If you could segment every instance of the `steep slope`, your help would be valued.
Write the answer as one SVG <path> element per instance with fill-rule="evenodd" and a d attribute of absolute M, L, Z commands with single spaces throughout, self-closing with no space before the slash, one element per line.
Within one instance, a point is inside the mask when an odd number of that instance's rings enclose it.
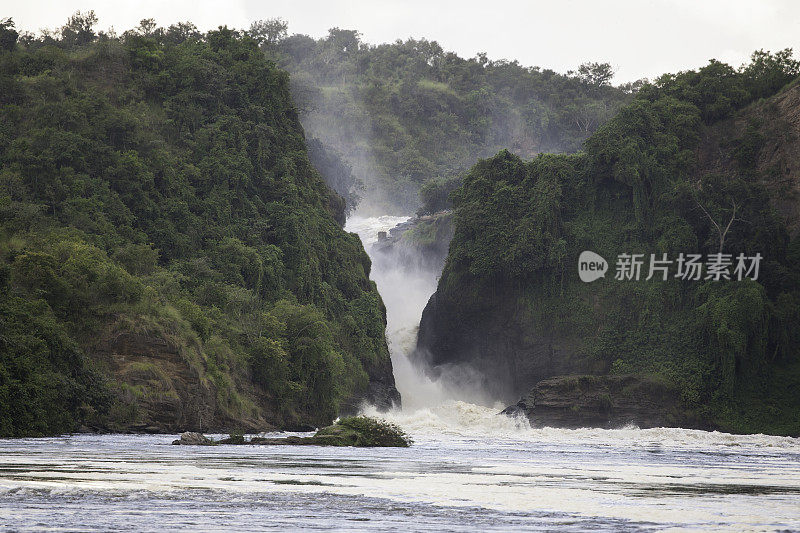
<path fill-rule="evenodd" d="M 412 39 L 377 45 L 365 44 L 357 31 L 332 28 L 328 35 L 317 40 L 305 35 L 274 35 L 262 47 L 292 75 L 292 88 L 307 131 L 350 163 L 356 179 L 366 185 L 364 207 L 378 213 L 408 214 L 418 208 L 418 190 L 426 183 L 437 178 L 456 178 L 464 172 L 480 157 L 487 157 L 505 146 L 527 158 L 544 151 L 572 152 L 580 148 L 582 142 L 631 98 L 631 87 L 611 87 L 611 67 L 605 64 L 586 64 L 576 72 L 561 74 L 537 67 L 526 67 L 515 61 L 489 60 L 484 53 L 468 59 L 442 49 L 438 42 Z"/>
<path fill-rule="evenodd" d="M 8 49 L 0 51 L 0 320 L 0 435 L 31 435 L 70 431 L 82 425 L 121 430 L 264 429 L 274 426 L 323 425 L 364 399 L 385 407 L 398 399 L 384 334 L 385 310 L 369 274 L 370 262 L 357 236 L 342 231 L 344 202 L 325 185 L 308 160 L 303 133 L 289 92 L 288 75 L 266 60 L 253 39 L 225 28 L 202 35 L 186 24 L 158 30 L 147 24 L 118 38 L 92 33 L 90 20 L 76 16 L 62 29 L 61 38 L 27 39 L 19 44 L 11 26 L 1 28 Z"/>
<path fill-rule="evenodd" d="M 771 204 L 785 223 L 791 239 L 796 238 L 800 232 L 800 152 L 796 149 L 800 143 L 800 84 L 791 84 L 774 96 L 757 101 L 732 117 L 715 124 L 704 131 L 698 151 L 698 174 L 721 173 L 737 173 L 743 165 L 746 171 L 753 172 L 768 193 Z M 731 139 L 739 142 L 736 146 L 731 147 Z"/>
<path fill-rule="evenodd" d="M 752 65 L 738 71 L 715 61 L 699 71 L 667 76 L 643 88 L 634 101 L 586 141 L 585 152 L 572 156 L 542 155 L 526 163 L 506 151 L 475 165 L 455 195 L 455 234 L 438 288 L 423 313 L 416 356 L 436 373 L 456 379 L 466 374 L 473 383 L 476 373 L 493 396 L 512 402 L 534 388 L 520 406 L 537 423 L 567 424 L 569 417 L 612 422 L 622 412 L 632 422 L 652 423 L 654 419 L 747 432 L 800 433 L 800 262 L 797 224 L 796 171 L 798 86 L 786 85 L 799 71 L 789 52 L 773 55 L 756 53 Z M 676 278 L 678 254 L 702 254 L 704 262 L 721 250 L 732 255 L 731 280 L 695 279 Z M 630 390 L 646 391 L 648 380 L 656 380 L 668 398 L 679 398 L 682 412 L 675 413 L 675 401 L 664 402 L 665 412 L 632 414 Z M 579 280 L 578 257 L 583 250 L 595 251 L 610 262 L 605 277 L 588 284 Z M 616 279 L 619 254 L 644 254 L 640 280 Z M 738 254 L 762 256 L 758 278 L 737 280 L 734 269 Z M 593 380 L 588 388 L 563 386 L 568 381 L 537 382 L 566 374 L 626 376 L 625 380 Z M 659 271 L 648 281 L 650 254 L 672 260 L 666 281 Z M 602 396 L 607 409 L 591 403 Z"/>

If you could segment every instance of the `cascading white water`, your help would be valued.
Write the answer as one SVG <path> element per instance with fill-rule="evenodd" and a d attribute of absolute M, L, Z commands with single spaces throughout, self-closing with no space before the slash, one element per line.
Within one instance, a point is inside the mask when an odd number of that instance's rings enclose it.
<path fill-rule="evenodd" d="M 428 378 L 422 371 L 413 365 L 408 357 L 416 342 L 416 333 L 422 312 L 429 298 L 436 288 L 438 272 L 418 268 L 402 268 L 398 265 L 389 265 L 384 261 L 377 262 L 371 252 L 372 246 L 377 240 L 378 232 L 388 231 L 411 217 L 386 215 L 377 217 L 365 217 L 353 216 L 348 219 L 345 229 L 358 234 L 365 248 L 373 260 L 373 268 L 370 276 L 376 283 L 387 310 L 387 329 L 386 333 L 392 360 L 396 385 L 402 397 L 403 408 L 407 411 L 436 406 L 449 399 L 445 388 Z"/>
<path fill-rule="evenodd" d="M 387 310 L 387 328 L 386 333 L 392 360 L 396 385 L 402 397 L 402 410 L 388 415 L 399 422 L 418 420 L 420 416 L 427 417 L 429 423 L 451 429 L 462 420 L 465 428 L 474 431 L 475 424 L 486 425 L 487 430 L 497 429 L 499 425 L 507 429 L 516 428 L 527 422 L 495 416 L 503 406 L 487 400 L 480 391 L 453 388 L 443 381 L 433 381 L 409 359 L 409 355 L 415 348 L 417 332 L 424 307 L 436 288 L 440 272 L 422 266 L 423 262 L 418 261 L 413 264 L 400 264 L 377 257 L 372 248 L 378 237 L 378 232 L 388 231 L 411 218 L 406 216 L 394 216 L 362 217 L 355 215 L 348 219 L 345 229 L 359 235 L 365 248 L 374 262 L 370 276 L 376 283 Z M 459 411 L 467 417 L 458 416 Z"/>

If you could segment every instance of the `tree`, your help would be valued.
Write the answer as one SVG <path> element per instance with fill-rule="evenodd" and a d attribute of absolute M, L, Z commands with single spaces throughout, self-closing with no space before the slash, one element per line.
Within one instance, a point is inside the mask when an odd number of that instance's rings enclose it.
<path fill-rule="evenodd" d="M 19 35 L 15 28 L 15 24 L 11 18 L 7 18 L 7 19 L 0 21 L 0 50 L 12 51 L 15 47 Z"/>
<path fill-rule="evenodd" d="M 772 54 L 770 51 L 758 50 L 751 55 L 751 64 L 741 67 L 740 72 L 745 76 L 746 82 L 752 98 L 768 97 L 800 74 L 800 61 L 794 60 L 792 49 L 788 48 Z"/>
<path fill-rule="evenodd" d="M 746 182 L 740 178 L 733 178 L 712 174 L 704 177 L 696 186 L 691 188 L 691 195 L 694 202 L 709 221 L 718 246 L 718 253 L 722 253 L 726 241 L 735 222 L 744 222 L 741 215 L 745 202 L 740 199 L 749 197 Z"/>
<path fill-rule="evenodd" d="M 609 63 L 586 62 L 586 63 L 581 64 L 578 70 L 578 76 L 581 80 L 590 85 L 602 86 L 609 85 L 614 75 L 614 71 Z"/>
<path fill-rule="evenodd" d="M 189 40 L 197 40 L 201 36 L 196 26 L 190 22 L 179 22 L 170 26 L 165 33 L 165 41 L 172 44 L 180 44 Z"/>
<path fill-rule="evenodd" d="M 736 218 L 737 210 L 739 207 L 734 199 L 730 198 L 730 217 L 728 218 L 726 224 L 724 219 L 719 222 L 717 222 L 703 205 L 695 198 L 695 201 L 711 223 L 717 233 L 719 241 L 718 253 L 722 253 L 726 237 L 734 221 L 739 219 Z"/>
<path fill-rule="evenodd" d="M 93 27 L 97 24 L 98 20 L 93 10 L 86 13 L 75 12 L 69 19 L 67 24 L 61 28 L 61 32 L 62 42 L 67 45 L 79 46 L 93 41 L 96 37 Z"/>
<path fill-rule="evenodd" d="M 259 20 L 252 23 L 247 33 L 260 44 L 273 45 L 278 43 L 287 37 L 288 23 L 280 18 L 275 18 L 266 20 Z"/>
<path fill-rule="evenodd" d="M 619 89 L 628 94 L 635 94 L 639 92 L 643 86 L 649 83 L 649 80 L 646 78 L 642 78 L 632 82 L 628 82 L 619 86 Z"/>
<path fill-rule="evenodd" d="M 326 47 L 334 51 L 337 58 L 343 58 L 348 56 L 357 51 L 360 45 L 360 32 L 353 30 L 344 30 L 337 27 L 329 29 L 329 34 L 326 40 Z"/>
<path fill-rule="evenodd" d="M 438 178 L 426 182 L 420 189 L 420 200 L 422 205 L 417 212 L 418 215 L 422 215 L 433 214 L 443 210 L 452 208 L 452 203 L 450 199 L 450 195 L 461 183 L 461 179 L 448 179 Z"/>
<path fill-rule="evenodd" d="M 137 28 L 140 33 L 145 36 L 151 36 L 154 32 L 157 26 L 156 22 L 152 17 L 147 19 L 143 19 L 141 20 L 138 28 Z"/>

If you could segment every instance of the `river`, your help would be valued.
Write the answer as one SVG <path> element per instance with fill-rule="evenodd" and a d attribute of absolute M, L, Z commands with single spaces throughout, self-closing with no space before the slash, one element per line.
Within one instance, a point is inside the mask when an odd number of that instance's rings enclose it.
<path fill-rule="evenodd" d="M 389 339 L 397 383 L 405 408 L 383 415 L 406 430 L 415 441 L 409 449 L 369 449 L 273 446 L 171 447 L 172 435 L 79 435 L 40 439 L 0 440 L 0 527 L 7 530 L 69 530 L 110 529 L 155 530 L 187 528 L 204 530 L 251 529 L 283 531 L 301 528 L 325 530 L 432 531 L 604 530 L 613 531 L 670 530 L 757 531 L 800 530 L 800 439 L 759 435 L 744 436 L 671 428 L 614 430 L 531 428 L 525 421 L 497 415 L 499 405 L 479 405 L 468 391 L 454 391 L 428 380 L 406 360 L 424 302 L 435 288 L 436 273 L 403 271 L 376 260 L 373 275 L 387 305 Z M 368 249 L 377 231 L 390 228 L 404 217 L 351 218 L 347 229 L 360 233 Z"/>

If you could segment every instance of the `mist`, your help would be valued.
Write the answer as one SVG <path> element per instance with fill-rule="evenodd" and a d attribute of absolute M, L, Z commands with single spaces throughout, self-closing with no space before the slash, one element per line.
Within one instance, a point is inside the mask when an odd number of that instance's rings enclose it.
<path fill-rule="evenodd" d="M 360 216 L 401 215 L 414 212 L 418 204 L 418 191 L 416 187 L 405 186 L 397 180 L 392 180 L 387 176 L 385 167 L 378 163 L 374 149 L 375 144 L 372 132 L 372 118 L 354 86 L 345 83 L 341 80 L 312 79 L 304 72 L 293 72 L 291 79 L 292 94 L 300 111 L 300 119 L 307 137 L 319 139 L 327 151 L 339 158 L 350 167 L 352 175 L 351 189 L 347 195 L 356 199 L 351 208 L 357 208 Z M 392 183 L 392 190 L 386 190 L 386 183 Z"/>
<path fill-rule="evenodd" d="M 366 217 L 359 211 L 348 219 L 345 229 L 358 234 L 372 261 L 371 279 L 375 281 L 387 310 L 387 326 L 386 335 L 392 361 L 396 386 L 402 396 L 402 409 L 409 412 L 437 407 L 447 403 L 459 401 L 495 407 L 501 407 L 497 400 L 486 393 L 481 384 L 481 377 L 470 368 L 453 365 L 436 369 L 425 368 L 424 358 L 412 357 L 416 348 L 417 334 L 423 309 L 436 289 L 441 269 L 409 247 L 381 251 L 374 246 L 378 239 L 378 232 L 387 231 L 399 224 L 407 221 L 410 217 L 385 215 L 376 217 Z"/>

